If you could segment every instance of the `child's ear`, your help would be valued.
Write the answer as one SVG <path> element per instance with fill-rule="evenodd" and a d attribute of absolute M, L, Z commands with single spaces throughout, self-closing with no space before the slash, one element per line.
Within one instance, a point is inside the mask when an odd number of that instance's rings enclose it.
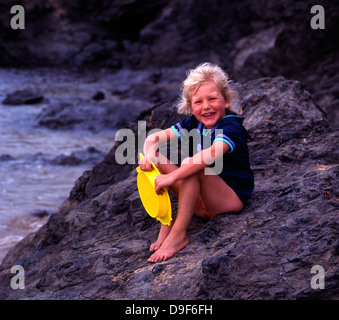
<path fill-rule="evenodd" d="M 231 99 L 231 97 L 229 93 L 228 94 L 227 92 L 225 101 L 226 105 L 229 105 L 224 107 L 226 108 L 229 108 Z"/>

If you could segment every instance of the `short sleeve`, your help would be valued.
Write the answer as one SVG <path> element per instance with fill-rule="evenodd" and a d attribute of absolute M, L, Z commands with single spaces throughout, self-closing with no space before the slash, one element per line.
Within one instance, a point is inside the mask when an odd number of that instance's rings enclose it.
<path fill-rule="evenodd" d="M 214 141 L 222 141 L 229 145 L 229 149 L 228 153 L 232 153 L 236 148 L 239 148 L 242 142 L 243 132 L 242 125 L 236 120 L 226 121 L 220 127 L 215 130 L 215 137 Z"/>

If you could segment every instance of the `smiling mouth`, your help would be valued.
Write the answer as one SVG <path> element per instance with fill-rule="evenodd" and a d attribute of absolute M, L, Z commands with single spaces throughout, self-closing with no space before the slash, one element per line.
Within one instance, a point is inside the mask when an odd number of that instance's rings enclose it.
<path fill-rule="evenodd" d="M 202 115 L 204 117 L 210 117 L 214 115 L 216 113 L 207 113 Z"/>

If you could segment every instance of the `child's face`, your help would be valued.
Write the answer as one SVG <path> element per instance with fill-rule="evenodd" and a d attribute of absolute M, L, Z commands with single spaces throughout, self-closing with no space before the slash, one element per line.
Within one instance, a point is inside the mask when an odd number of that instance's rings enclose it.
<path fill-rule="evenodd" d="M 210 129 L 216 125 L 220 121 L 225 117 L 226 113 L 226 108 L 229 108 L 229 102 L 226 102 L 218 88 L 214 82 L 208 82 L 208 83 L 201 85 L 197 91 L 192 97 L 192 112 L 196 119 L 204 124 L 207 129 Z"/>

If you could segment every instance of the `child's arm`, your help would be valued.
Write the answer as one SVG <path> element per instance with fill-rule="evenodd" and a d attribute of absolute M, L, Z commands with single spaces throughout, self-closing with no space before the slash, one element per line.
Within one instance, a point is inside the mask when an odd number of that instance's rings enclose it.
<path fill-rule="evenodd" d="M 155 183 L 155 189 L 157 193 L 164 187 L 168 187 L 172 185 L 176 182 L 180 180 L 188 177 L 203 170 L 218 160 L 223 154 L 229 150 L 229 146 L 225 142 L 219 141 L 215 141 L 210 148 L 205 149 L 191 157 L 187 158 L 183 160 L 180 167 L 176 170 L 170 173 L 157 176 Z"/>
<path fill-rule="evenodd" d="M 173 139 L 177 139 L 177 137 L 173 131 L 173 130 L 169 128 L 152 134 L 147 137 L 145 141 L 143 150 L 144 154 L 144 158 L 139 162 L 140 165 L 140 169 L 144 171 L 151 170 L 151 165 L 157 157 L 157 151 L 160 144 L 168 142 Z"/>

